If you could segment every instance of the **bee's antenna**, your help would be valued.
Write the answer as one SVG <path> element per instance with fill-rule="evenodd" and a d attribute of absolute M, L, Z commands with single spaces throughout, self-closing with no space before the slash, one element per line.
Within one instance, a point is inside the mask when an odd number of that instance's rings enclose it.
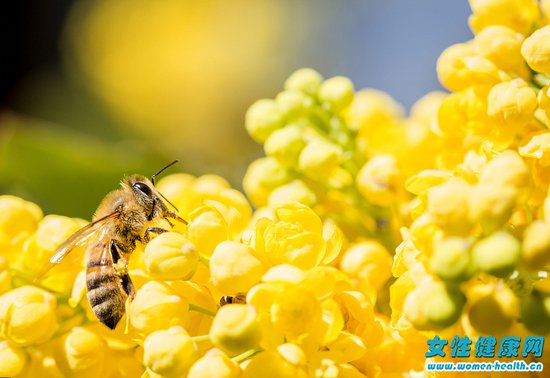
<path fill-rule="evenodd" d="M 160 169 L 159 171 L 152 175 L 151 180 L 152 183 L 154 187 L 155 185 L 155 180 L 156 176 L 157 176 L 165 170 L 175 164 L 179 162 L 177 159 L 175 160 L 169 164 Z M 165 199 L 167 199 L 163 197 L 165 196 L 162 197 Z M 169 202 L 168 199 L 167 201 Z"/>
<path fill-rule="evenodd" d="M 164 200 L 168 203 L 178 212 L 179 212 L 178 208 L 167 199 L 162 193 L 158 192 Z"/>
<path fill-rule="evenodd" d="M 155 180 L 156 176 L 157 176 L 165 170 L 175 164 L 179 162 L 177 159 L 160 169 L 159 171 L 152 175 L 151 180 L 151 181 L 154 187 L 155 185 Z M 172 206 L 175 210 L 179 212 L 179 211 L 176 206 L 169 201 L 162 193 L 158 192 L 164 200 Z"/>

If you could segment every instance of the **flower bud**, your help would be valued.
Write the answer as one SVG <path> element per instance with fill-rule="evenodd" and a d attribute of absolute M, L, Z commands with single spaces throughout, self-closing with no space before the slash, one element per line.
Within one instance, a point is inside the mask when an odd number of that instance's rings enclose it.
<path fill-rule="evenodd" d="M 467 313 L 470 324 L 479 332 L 485 334 L 498 334 L 504 332 L 513 325 L 519 314 L 519 303 L 517 298 L 513 291 L 506 285 L 483 284 L 479 284 L 467 290 L 468 308 Z"/>
<path fill-rule="evenodd" d="M 104 368 L 106 353 L 106 345 L 99 335 L 86 328 L 74 327 L 65 337 L 63 343 L 63 358 L 60 367 L 63 373 L 69 376 L 71 375 L 86 376 L 92 377 Z"/>
<path fill-rule="evenodd" d="M 194 245 L 197 252 L 206 256 L 210 256 L 215 248 L 219 243 L 228 239 L 229 235 L 228 225 L 222 214 L 213 206 L 205 205 L 194 210 L 190 215 L 187 235 L 192 244 Z"/>
<path fill-rule="evenodd" d="M 290 77 L 285 81 L 284 88 L 288 90 L 295 90 L 300 91 L 306 94 L 311 95 L 315 94 L 320 86 L 322 81 L 322 76 L 316 71 L 310 68 L 302 68 L 292 73 Z"/>
<path fill-rule="evenodd" d="M 324 103 L 328 105 L 330 109 L 336 112 L 341 110 L 348 106 L 352 102 L 354 94 L 354 88 L 352 83 L 348 78 L 341 76 L 338 76 L 325 80 L 321 85 L 318 95 L 320 100 Z"/>
<path fill-rule="evenodd" d="M 173 232 L 168 232 L 160 235 L 147 244 L 144 256 L 146 267 L 148 272 L 154 279 L 163 280 L 189 280 L 194 274 L 197 268 L 199 259 L 199 255 L 192 243 L 180 234 Z"/>
<path fill-rule="evenodd" d="M 471 225 L 468 219 L 468 201 L 470 186 L 465 182 L 461 180 L 449 180 L 443 184 L 430 188 L 428 192 L 427 210 L 435 224 L 450 233 L 461 235 L 465 233 L 471 229 Z"/>
<path fill-rule="evenodd" d="M 272 191 L 268 199 L 268 205 L 275 208 L 289 204 L 298 202 L 308 206 L 314 206 L 316 203 L 316 194 L 301 180 L 297 179 L 292 181 L 289 183 L 279 187 Z"/>
<path fill-rule="evenodd" d="M 499 186 L 510 185 L 518 189 L 527 188 L 530 184 L 530 171 L 523 159 L 516 153 L 511 151 L 510 151 L 506 151 L 489 161 L 479 176 L 479 182 L 483 184 L 485 183 Z"/>
<path fill-rule="evenodd" d="M 529 87 L 523 79 L 519 78 L 511 81 L 500 83 L 492 87 L 491 91 L 489 92 L 487 114 L 496 121 L 505 123 L 518 127 L 523 126 L 533 120 L 533 115 L 538 105 L 537 95 L 533 89 Z"/>
<path fill-rule="evenodd" d="M 297 90 L 286 90 L 279 93 L 276 97 L 276 102 L 278 106 L 281 113 L 287 117 L 297 117 L 301 115 L 307 105 L 308 101 L 313 101 L 301 92 Z"/>
<path fill-rule="evenodd" d="M 187 378 L 239 378 L 241 374 L 241 369 L 239 365 L 228 357 L 228 356 L 219 350 L 213 349 L 205 354 L 204 356 L 195 362 L 189 371 Z"/>
<path fill-rule="evenodd" d="M 535 71 L 546 74 L 550 73 L 550 24 L 537 30 L 524 40 L 521 49 L 521 53 L 528 65 Z"/>
<path fill-rule="evenodd" d="M 318 138 L 309 142 L 302 150 L 299 157 L 298 165 L 298 169 L 306 175 L 313 178 L 325 178 L 338 166 L 342 152 L 341 148 L 335 144 L 320 138 Z"/>
<path fill-rule="evenodd" d="M 542 166 L 546 166 L 550 165 L 550 132 L 546 132 L 534 136 L 523 146 L 519 148 L 519 152 L 521 156 L 526 157 L 537 159 Z M 550 103 L 549 105 L 549 111 L 550 109 Z"/>
<path fill-rule="evenodd" d="M 507 232 L 501 231 L 494 233 L 487 237 L 479 241 L 473 246 L 472 253 L 472 257 L 475 264 L 480 269 L 485 272 L 493 275 L 497 277 L 507 277 L 513 272 L 517 264 L 520 254 L 520 244 L 518 240 Z"/>
<path fill-rule="evenodd" d="M 550 295 L 537 291 L 533 291 L 530 295 L 524 297 L 521 306 L 521 320 L 526 327 L 532 332 L 539 334 L 547 334 L 550 330 Z"/>
<path fill-rule="evenodd" d="M 36 205 L 14 196 L 2 195 L 0 198 L 0 246 L 2 249 L 2 254 L 12 261 L 10 252 L 19 254 L 18 246 L 20 247 L 24 240 L 36 230 L 38 223 L 43 216 L 42 210 Z M 14 259 L 19 256 L 13 255 Z"/>
<path fill-rule="evenodd" d="M 508 222 L 518 202 L 518 190 L 510 185 L 501 186 L 499 187 L 493 184 L 484 183 L 473 186 L 468 199 L 470 218 L 474 221 L 480 223 L 486 233 L 495 231 Z"/>
<path fill-rule="evenodd" d="M 377 289 L 381 289 L 386 282 L 392 275 L 392 257 L 386 249 L 382 245 L 375 241 L 364 241 L 351 246 L 344 254 L 340 263 L 342 271 L 351 277 L 358 278 L 373 284 Z"/>
<path fill-rule="evenodd" d="M 462 43 L 453 45 L 444 50 L 437 61 L 437 73 L 441 84 L 451 91 L 460 91 L 475 85 L 495 85 L 501 81 L 500 73 L 497 67 L 489 60 L 480 56 L 476 56 L 471 44 Z"/>
<path fill-rule="evenodd" d="M 506 26 L 498 25 L 491 25 L 481 30 L 475 37 L 473 41 L 473 46 L 477 54 L 487 58 L 504 71 L 513 72 L 525 78 L 528 73 L 527 67 L 520 52 L 522 43 L 524 39 L 523 35 Z"/>
<path fill-rule="evenodd" d="M 455 323 L 460 318 L 465 301 L 464 295 L 457 289 L 439 282 L 430 281 L 426 281 L 409 293 L 404 304 L 404 311 L 407 317 L 417 329 L 424 330 L 431 330 L 445 328 Z"/>
<path fill-rule="evenodd" d="M 258 142 L 263 143 L 269 136 L 272 132 L 283 126 L 283 117 L 275 101 L 271 99 L 263 99 L 257 101 L 248 108 L 245 119 L 245 126 L 249 134 Z"/>
<path fill-rule="evenodd" d="M 292 286 L 285 290 L 276 300 L 271 307 L 271 319 L 276 329 L 284 334 L 288 341 L 296 340 L 307 334 L 312 334 L 319 335 L 322 330 L 321 324 L 322 314 L 322 308 L 320 302 L 310 291 L 296 286 Z"/>
<path fill-rule="evenodd" d="M 1 332 L 1 336 L 14 344 L 21 346 L 26 346 L 43 343 L 49 339 L 54 333 L 56 329 L 56 313 L 55 315 L 56 302 L 55 297 L 51 294 L 41 289 L 31 286 L 23 286 L 12 290 L 0 296 L 0 321 L 3 325 Z"/>
<path fill-rule="evenodd" d="M 141 333 L 147 334 L 157 330 L 176 325 L 185 326 L 189 323 L 189 307 L 186 299 L 174 294 L 166 284 L 156 281 L 149 281 L 138 290 L 134 299 L 130 304 L 129 309 L 129 314 L 130 324 Z"/>
<path fill-rule="evenodd" d="M 292 176 L 288 170 L 280 164 L 277 160 L 272 157 L 264 157 L 256 160 L 250 164 L 246 173 L 243 179 L 243 187 L 247 195 L 255 206 L 262 206 L 266 204 L 268 196 L 274 189 L 291 181 Z"/>
<path fill-rule="evenodd" d="M 523 235 L 522 252 L 522 261 L 529 267 L 535 269 L 539 269 L 550 262 L 550 223 L 546 221 L 537 220 L 527 227 Z"/>
<path fill-rule="evenodd" d="M 357 175 L 356 181 L 358 189 L 365 198 L 374 204 L 381 206 L 388 206 L 395 202 L 402 184 L 401 174 L 394 156 L 390 155 L 378 155 L 369 160 L 361 169 Z"/>
<path fill-rule="evenodd" d="M 473 13 L 469 18 L 469 23 L 471 28 L 474 33 L 478 33 L 485 28 L 492 25 L 501 25 L 506 26 L 520 33 L 525 34 L 529 33 L 540 16 L 537 0 L 470 0 L 469 2 Z"/>
<path fill-rule="evenodd" d="M 0 257 L 0 295 L 1 295 L 9 291 L 11 287 L 11 275 L 9 269 L 9 265 L 7 259 L 1 256 Z"/>
<path fill-rule="evenodd" d="M 266 155 L 274 157 L 278 162 L 287 167 L 294 167 L 299 158 L 300 153 L 306 144 L 304 140 L 303 133 L 299 126 L 291 124 L 273 132 L 264 144 L 264 148 Z"/>
<path fill-rule="evenodd" d="M 143 344 L 144 352 L 143 362 L 149 373 L 157 374 L 163 377 L 181 377 L 186 375 L 192 365 L 198 357 L 195 345 L 188 333 L 182 327 L 177 326 L 164 330 L 159 330 L 148 335 Z"/>
<path fill-rule="evenodd" d="M 472 262 L 471 256 L 469 251 L 471 244 L 467 239 L 455 237 L 449 237 L 437 242 L 434 247 L 434 251 L 430 261 L 430 269 L 442 279 L 446 281 L 457 282 L 463 281 L 469 279 L 475 272 L 475 267 Z"/>
<path fill-rule="evenodd" d="M 215 346 L 223 350 L 230 355 L 236 355 L 257 347 L 261 337 L 261 331 L 255 308 L 251 305 L 235 304 L 230 304 L 220 308 L 213 321 L 210 331 L 210 339 Z"/>
<path fill-rule="evenodd" d="M 246 292 L 255 284 L 259 282 L 263 273 L 263 267 L 261 263 L 253 254 L 253 250 L 248 245 L 230 241 L 226 241 L 219 244 L 212 255 L 210 261 L 210 267 L 211 281 L 215 287 L 225 294 L 234 294 L 240 292 Z"/>
<path fill-rule="evenodd" d="M 26 353 L 21 349 L 17 347 L 10 345 L 5 339 L 0 342 L 0 376 L 5 377 L 13 377 L 18 375 L 28 363 Z"/>

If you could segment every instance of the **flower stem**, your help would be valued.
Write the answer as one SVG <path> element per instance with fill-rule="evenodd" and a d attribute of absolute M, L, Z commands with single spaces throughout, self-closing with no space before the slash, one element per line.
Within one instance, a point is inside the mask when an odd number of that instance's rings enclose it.
<path fill-rule="evenodd" d="M 189 310 L 199 312 L 209 316 L 213 317 L 217 314 L 216 313 L 204 308 L 193 304 L 189 304 Z"/>
<path fill-rule="evenodd" d="M 243 361 L 252 356 L 262 351 L 263 350 L 259 348 L 257 349 L 252 349 L 245 352 L 232 358 L 232 360 L 238 363 Z"/>
<path fill-rule="evenodd" d="M 203 264 L 208 267 L 209 267 L 210 262 L 210 258 L 207 256 L 200 254 L 199 255 L 199 262 Z"/>
<path fill-rule="evenodd" d="M 206 335 L 192 336 L 191 339 L 195 342 L 209 341 L 210 339 L 210 335 L 208 334 Z"/>

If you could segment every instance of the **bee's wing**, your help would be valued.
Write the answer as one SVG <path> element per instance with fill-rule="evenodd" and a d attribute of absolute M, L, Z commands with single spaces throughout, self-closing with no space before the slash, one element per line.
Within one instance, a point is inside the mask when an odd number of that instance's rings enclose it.
<path fill-rule="evenodd" d="M 56 249 L 56 253 L 50 258 L 50 263 L 55 264 L 60 263 L 64 257 L 76 247 L 87 243 L 94 234 L 99 231 L 104 231 L 106 223 L 109 219 L 119 214 L 120 212 L 116 211 L 112 213 L 93 222 L 92 222 L 79 230 L 72 235 Z"/>

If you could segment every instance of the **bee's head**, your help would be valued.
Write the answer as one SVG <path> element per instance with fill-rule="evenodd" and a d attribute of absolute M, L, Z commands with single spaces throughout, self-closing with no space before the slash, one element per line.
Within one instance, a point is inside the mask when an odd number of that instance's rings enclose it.
<path fill-rule="evenodd" d="M 166 204 L 167 203 L 174 207 L 177 212 L 177 208 L 155 188 L 155 177 L 164 170 L 178 161 L 173 162 L 152 176 L 151 180 L 141 175 L 133 175 L 128 177 L 123 180 L 122 185 L 124 189 L 131 191 L 137 203 L 142 206 L 148 215 L 148 220 L 158 217 L 165 218 L 171 218 L 185 222 L 183 219 L 176 215 L 173 211 L 169 210 Z"/>
<path fill-rule="evenodd" d="M 145 211 L 148 215 L 149 220 L 159 216 L 163 217 L 168 210 L 167 205 L 160 194 L 149 179 L 140 175 L 132 175 L 123 179 L 122 184 L 123 188 L 131 193 L 136 201 Z"/>

